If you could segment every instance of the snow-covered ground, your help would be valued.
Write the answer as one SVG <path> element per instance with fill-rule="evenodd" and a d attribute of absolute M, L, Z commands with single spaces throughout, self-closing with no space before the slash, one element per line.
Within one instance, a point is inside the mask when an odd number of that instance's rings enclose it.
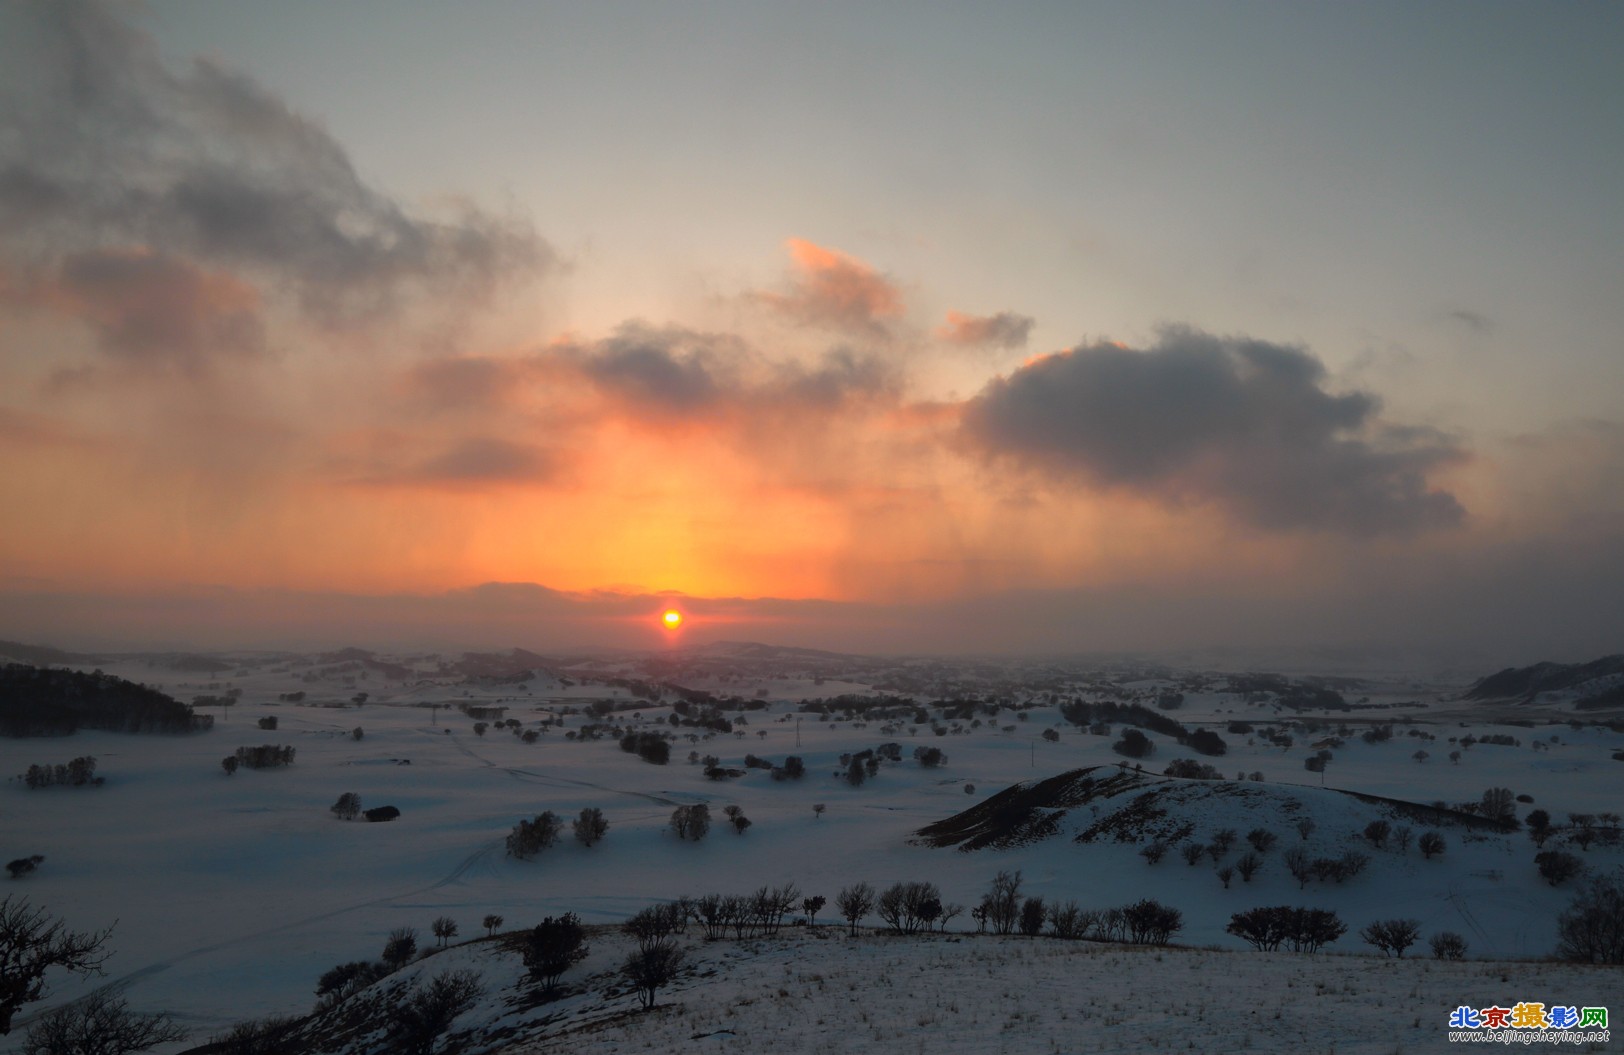
<path fill-rule="evenodd" d="M 1562 822 L 1568 813 L 1616 810 L 1624 735 L 1599 727 L 1494 725 L 1505 715 L 1399 684 L 1381 698 L 1406 707 L 1331 715 L 1317 734 L 1282 724 L 1300 717 L 1230 695 L 1192 693 L 1171 718 L 1217 730 L 1230 744 L 1224 757 L 1202 758 L 1159 735 L 1147 774 L 1182 756 L 1267 778 L 1262 785 L 1317 819 L 1308 846 L 1316 855 L 1361 849 L 1373 858 L 1366 873 L 1342 886 L 1312 883 L 1302 892 L 1278 860 L 1294 831 L 1227 797 L 1193 794 L 1186 808 L 1195 839 L 1223 827 L 1270 826 L 1282 839 L 1254 881 L 1222 887 L 1209 862 L 1190 868 L 1175 851 L 1151 867 L 1132 843 L 1077 843 L 1067 834 L 1013 849 L 966 853 L 921 845 L 913 834 L 1014 783 L 1121 761 L 1110 742 L 1066 723 L 1048 702 L 953 733 L 797 715 L 795 700 L 869 689 L 859 680 L 754 676 L 699 686 L 769 700 L 732 734 L 674 743 L 669 766 L 648 765 L 610 740 L 567 740 L 590 719 L 576 713 L 529 744 L 497 728 L 480 735 L 453 704 L 501 704 L 529 730 L 564 707 L 609 698 L 626 708 L 604 721 L 668 731 L 671 709 L 595 682 L 544 676 L 522 683 L 347 675 L 306 681 L 293 661 L 194 675 L 132 659 L 105 670 L 162 687 L 182 700 L 239 687 L 243 696 L 204 734 L 174 737 L 82 732 L 68 738 L 0 739 L 0 775 L 93 754 L 105 787 L 30 791 L 17 780 L 0 786 L 0 854 L 46 856 L 37 874 L 4 886 L 82 930 L 114 926 L 105 978 L 54 978 L 50 998 L 20 1015 L 12 1046 L 32 1014 L 113 981 L 135 1009 L 168 1011 L 198 1043 L 235 1020 L 310 1010 L 317 976 L 339 962 L 377 957 L 391 928 L 414 925 L 427 945 L 431 920 L 449 915 L 468 940 L 492 912 L 512 931 L 568 910 L 592 924 L 615 923 L 656 900 L 789 882 L 828 898 L 855 881 L 933 880 L 947 901 L 973 906 L 998 870 L 1021 869 L 1027 893 L 1103 909 L 1152 896 L 1184 910 L 1181 943 L 1215 950 L 1142 950 L 1096 944 L 939 937 L 911 942 L 808 936 L 694 948 L 721 966 L 662 995 L 663 1008 L 557 1044 L 557 1050 L 629 1051 L 740 1045 L 776 1051 L 870 1050 L 878 1036 L 948 1051 L 1231 1050 L 1428 1051 L 1457 1004 L 1521 999 L 1623 1006 L 1616 974 L 1523 962 L 1401 965 L 1367 957 L 1355 931 L 1375 919 L 1402 915 L 1467 936 L 1472 956 L 1528 961 L 1551 952 L 1555 917 L 1573 895 L 1538 878 L 1528 837 L 1443 827 L 1449 849 L 1438 859 L 1365 846 L 1356 834 L 1375 809 L 1332 788 L 1427 803 L 1475 801 L 1487 787 L 1507 786 Z M 1335 909 L 1351 929 L 1328 956 L 1260 955 L 1223 931 L 1233 911 L 1288 902 Z M 516 821 L 548 809 L 567 817 L 599 807 L 612 826 L 602 843 L 589 849 L 567 837 L 529 862 L 506 857 L 503 840 Z M 807 760 L 805 778 L 775 782 L 761 769 L 722 783 L 705 778 L 689 750 L 741 769 L 746 751 L 779 762 L 792 753 Z M 841 754 L 899 741 L 904 758 L 858 788 L 836 778 Z M 239 745 L 292 744 L 294 766 L 226 775 L 219 762 Z M 666 826 L 675 805 L 710 802 L 715 824 L 704 842 L 679 842 Z M 328 809 L 343 791 L 403 813 L 387 824 L 337 821 Z M 1302 768 L 1311 744 L 1346 721 L 1352 730 L 1322 779 Z M 1431 737 L 1362 743 L 1369 722 L 1408 716 Z M 1225 729 L 1236 718 L 1293 732 L 1289 750 Z M 1450 763 L 1450 736 L 1515 735 L 1522 746 L 1474 745 Z M 1621 851 L 1598 844 L 1582 855 L 1593 870 L 1619 866 Z M 925 769 L 908 756 L 918 744 L 946 750 L 947 765 Z M 738 804 L 754 825 L 735 836 L 720 814 Z M 479 943 L 434 957 L 481 956 L 494 954 Z M 949 928 L 974 929 L 966 913 Z"/>

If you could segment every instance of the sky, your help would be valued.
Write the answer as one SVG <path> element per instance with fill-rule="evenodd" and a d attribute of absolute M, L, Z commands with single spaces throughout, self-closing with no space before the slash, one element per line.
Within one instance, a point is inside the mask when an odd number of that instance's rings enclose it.
<path fill-rule="evenodd" d="M 277 647 L 342 643 L 458 647 L 656 647 L 742 639 L 869 652 L 1079 653 L 1215 648 L 1342 649 L 1573 660 L 1619 650 L 1624 624 L 1624 123 L 1624 9 L 1615 4 L 666 4 L 0 1 L 0 636 L 77 647 Z M 670 606 L 688 617 L 674 633 L 657 619 Z"/>

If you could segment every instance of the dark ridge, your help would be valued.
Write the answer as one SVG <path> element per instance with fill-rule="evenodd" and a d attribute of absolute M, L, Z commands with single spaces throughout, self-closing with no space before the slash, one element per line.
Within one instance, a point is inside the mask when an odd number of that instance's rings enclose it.
<path fill-rule="evenodd" d="M 190 707 L 157 690 L 97 671 L 90 673 L 9 663 L 0 669 L 0 735 L 19 737 L 70 734 L 80 727 L 132 733 L 181 733 L 210 728 L 214 717 L 194 715 Z"/>
<path fill-rule="evenodd" d="M 986 848 L 1004 849 L 1036 842 L 1054 835 L 1066 811 L 1086 804 L 1096 797 L 1109 796 L 1147 782 L 1145 775 L 1113 766 L 1095 766 L 1064 773 L 1035 783 L 1018 783 L 949 818 L 917 830 L 915 844 L 936 847 L 956 846 L 965 852 Z"/>
<path fill-rule="evenodd" d="M 1481 679 L 1464 694 L 1464 699 L 1472 700 L 1520 699 L 1526 702 L 1543 692 L 1569 690 L 1595 679 L 1624 674 L 1624 654 L 1615 654 L 1583 664 L 1563 664 L 1544 662 L 1521 668 L 1507 668 Z"/>
<path fill-rule="evenodd" d="M 7 641 L 0 641 L 0 656 L 5 656 L 20 662 L 37 666 L 60 665 L 81 661 L 86 657 L 48 646 L 36 645 Z"/>

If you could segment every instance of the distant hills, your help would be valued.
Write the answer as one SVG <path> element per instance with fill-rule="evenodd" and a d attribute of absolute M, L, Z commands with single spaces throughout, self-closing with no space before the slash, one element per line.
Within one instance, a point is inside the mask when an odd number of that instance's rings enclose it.
<path fill-rule="evenodd" d="M 1624 654 L 1615 654 L 1583 664 L 1563 664 L 1544 662 L 1525 667 L 1505 669 L 1479 680 L 1463 696 L 1469 700 L 1515 700 L 1530 704 L 1543 694 L 1560 693 L 1572 695 L 1575 709 L 1595 709 L 1624 705 Z"/>

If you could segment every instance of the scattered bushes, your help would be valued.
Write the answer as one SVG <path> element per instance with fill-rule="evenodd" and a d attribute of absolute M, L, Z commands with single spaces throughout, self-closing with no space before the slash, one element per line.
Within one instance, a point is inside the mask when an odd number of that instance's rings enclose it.
<path fill-rule="evenodd" d="M 1426 859 L 1430 859 L 1445 852 L 1447 844 L 1442 834 L 1435 830 L 1429 830 L 1420 836 L 1417 845 Z"/>
<path fill-rule="evenodd" d="M 363 810 L 363 815 L 367 821 L 375 823 L 392 821 L 401 815 L 399 809 L 391 805 Z"/>
<path fill-rule="evenodd" d="M 277 729 L 278 725 L 278 719 L 275 715 L 258 718 L 258 728 L 267 731 L 273 731 Z"/>
<path fill-rule="evenodd" d="M 1368 863 L 1368 856 L 1351 850 L 1336 858 L 1322 857 L 1312 858 L 1299 846 L 1290 848 L 1284 855 L 1284 862 L 1289 872 L 1299 883 L 1299 889 L 1303 888 L 1310 877 L 1322 881 L 1330 880 L 1339 884 L 1360 874 Z"/>

